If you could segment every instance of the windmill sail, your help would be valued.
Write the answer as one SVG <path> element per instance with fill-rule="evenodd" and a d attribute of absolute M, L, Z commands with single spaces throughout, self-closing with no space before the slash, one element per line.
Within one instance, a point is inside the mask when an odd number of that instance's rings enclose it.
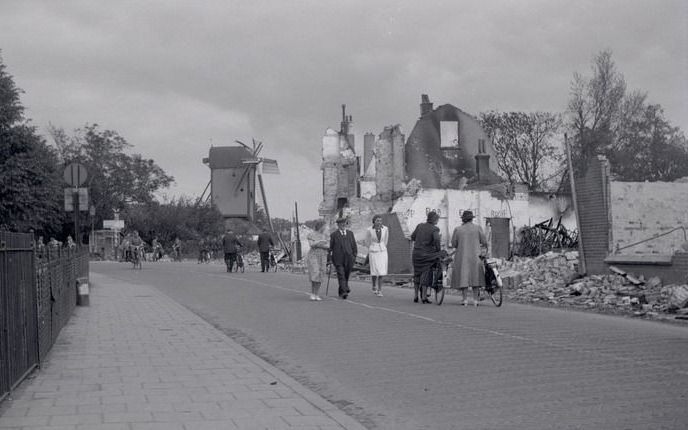
<path fill-rule="evenodd" d="M 277 161 L 273 159 L 263 158 L 262 161 L 262 173 L 269 174 L 280 174 L 279 167 Z"/>

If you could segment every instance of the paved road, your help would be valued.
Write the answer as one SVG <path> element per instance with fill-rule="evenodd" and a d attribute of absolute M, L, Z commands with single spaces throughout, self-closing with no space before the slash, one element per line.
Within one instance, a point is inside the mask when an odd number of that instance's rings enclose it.
<path fill-rule="evenodd" d="M 373 296 L 367 284 L 354 284 L 350 301 L 335 300 L 336 280 L 330 286 L 330 299 L 322 302 L 308 302 L 305 276 L 286 273 L 226 273 L 222 266 L 187 263 L 147 263 L 141 271 L 132 271 L 127 264 L 93 263 L 90 270 L 131 282 L 154 286 L 209 321 L 236 340 L 344 410 L 370 429 L 685 429 L 688 422 L 688 328 L 608 316 L 510 304 L 498 309 L 490 306 L 469 309 L 458 305 L 457 297 L 448 297 L 443 306 L 413 304 L 410 290 L 388 287 L 383 298 Z"/>

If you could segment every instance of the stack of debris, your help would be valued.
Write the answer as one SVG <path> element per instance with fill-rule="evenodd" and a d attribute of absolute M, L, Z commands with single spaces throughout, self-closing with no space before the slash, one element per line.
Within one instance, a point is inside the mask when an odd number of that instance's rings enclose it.
<path fill-rule="evenodd" d="M 577 273 L 578 256 L 576 252 L 557 253 L 549 252 L 535 258 L 517 258 L 513 261 L 502 261 L 500 266 L 507 296 L 512 300 L 533 303 L 546 303 L 557 306 L 568 306 L 594 309 L 607 312 L 631 314 L 637 316 L 657 316 L 661 313 L 676 313 L 680 319 L 688 319 L 688 285 L 663 285 L 660 278 L 655 277 L 645 280 L 642 276 L 638 277 L 612 266 L 608 275 L 593 275 L 581 278 Z"/>

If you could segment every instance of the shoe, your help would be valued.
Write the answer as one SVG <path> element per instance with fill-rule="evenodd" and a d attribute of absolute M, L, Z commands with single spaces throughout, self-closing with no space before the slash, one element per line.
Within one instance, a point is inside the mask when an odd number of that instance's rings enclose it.
<path fill-rule="evenodd" d="M 312 294 L 310 296 L 310 300 L 312 301 L 316 301 L 316 296 Z"/>
<path fill-rule="evenodd" d="M 316 295 L 315 298 L 316 301 L 322 301 L 322 298 L 321 297 Z"/>
<path fill-rule="evenodd" d="M 413 300 L 414 303 L 418 303 L 419 300 L 418 297 L 415 297 Z"/>
<path fill-rule="evenodd" d="M 382 292 L 378 290 L 376 293 L 376 296 L 380 297 L 384 297 L 383 296 Z"/>
<path fill-rule="evenodd" d="M 463 306 L 468 306 L 468 302 L 467 299 L 464 299 L 462 303 Z"/>
<path fill-rule="evenodd" d="M 342 299 L 346 300 L 348 296 L 348 294 L 345 294 L 341 296 L 342 298 Z"/>

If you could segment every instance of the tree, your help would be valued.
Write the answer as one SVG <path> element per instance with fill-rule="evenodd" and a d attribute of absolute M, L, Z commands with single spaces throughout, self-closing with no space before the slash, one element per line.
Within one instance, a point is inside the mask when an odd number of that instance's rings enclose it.
<path fill-rule="evenodd" d="M 73 136 L 68 136 L 63 129 L 51 127 L 50 132 L 57 147 L 62 160 L 66 164 L 72 162 L 79 162 L 85 166 L 89 174 L 88 185 L 91 201 L 96 209 L 96 219 L 98 223 L 104 219 L 112 217 L 115 210 L 125 210 L 127 205 L 150 204 L 155 201 L 155 192 L 167 187 L 175 180 L 169 176 L 151 159 L 145 159 L 139 154 L 130 155 L 125 152 L 132 146 L 116 132 L 111 130 L 100 130 L 97 124 L 88 124 L 82 129 L 76 129 Z"/>
<path fill-rule="evenodd" d="M 617 69 L 610 51 L 602 51 L 593 58 L 592 76 L 586 77 L 574 72 L 568 108 L 568 127 L 572 134 L 572 146 L 574 169 L 578 174 L 583 173 L 590 159 L 600 153 L 610 160 L 612 173 L 618 180 L 635 181 L 671 181 L 688 174 L 688 145 L 682 132 L 667 121 L 660 105 L 647 103 L 647 95 L 639 90 L 627 93 L 625 79 Z"/>
<path fill-rule="evenodd" d="M 62 198 L 61 173 L 58 168 L 58 159 L 55 153 L 36 132 L 34 128 L 24 116 L 24 108 L 20 101 L 21 90 L 16 87 L 12 76 L 6 72 L 6 68 L 0 57 L 0 227 L 18 231 L 27 231 L 31 229 L 46 236 L 58 234 L 62 228 Z"/>
<path fill-rule="evenodd" d="M 492 139 L 497 155 L 497 165 L 511 184 L 519 182 L 526 184 L 531 191 L 539 191 L 543 185 L 545 168 L 550 164 L 558 161 L 560 157 L 557 146 L 553 141 L 561 126 L 561 120 L 559 115 L 546 112 L 503 112 L 491 111 L 480 114 L 480 120 L 484 129 Z"/>
<path fill-rule="evenodd" d="M 644 105 L 640 115 L 633 118 L 624 129 L 613 148 L 609 151 L 608 155 L 617 179 L 627 181 L 672 181 L 681 177 L 688 176 L 688 142 L 685 136 L 678 127 L 673 127 L 664 117 L 663 110 L 660 105 Z"/>
<path fill-rule="evenodd" d="M 634 112 L 622 112 L 622 106 L 630 107 L 635 105 L 629 102 L 623 103 L 626 91 L 626 83 L 622 74 L 617 71 L 610 51 L 602 51 L 594 57 L 592 67 L 592 77 L 587 78 L 575 72 L 571 87 L 571 93 L 568 105 L 569 119 L 569 127 L 572 131 L 574 167 L 585 166 L 589 160 L 612 144 L 613 138 L 626 117 Z M 639 94 L 640 98 L 645 97 Z"/>
<path fill-rule="evenodd" d="M 144 204 L 137 204 L 129 206 L 123 216 L 127 228 L 139 231 L 142 238 L 149 242 L 156 236 L 163 243 L 169 244 L 177 237 L 184 241 L 195 240 L 210 237 L 219 237 L 223 233 L 224 222 L 221 214 L 216 208 L 209 204 L 197 204 L 191 197 L 180 197 L 167 202 L 160 203 L 155 201 Z"/>

